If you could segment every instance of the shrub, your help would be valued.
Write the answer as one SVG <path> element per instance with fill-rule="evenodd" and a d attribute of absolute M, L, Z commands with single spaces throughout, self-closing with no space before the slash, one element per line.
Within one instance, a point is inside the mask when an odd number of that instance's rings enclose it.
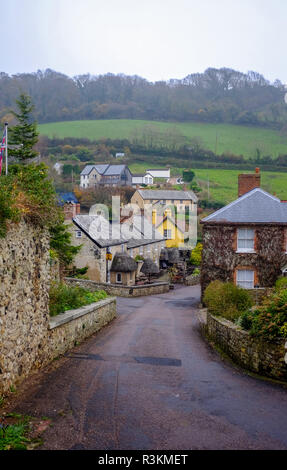
<path fill-rule="evenodd" d="M 239 318 L 243 312 L 250 308 L 252 305 L 251 297 L 247 291 L 230 283 L 224 283 L 220 281 L 212 281 L 205 291 L 203 299 L 204 304 L 206 304 L 210 313 L 216 316 L 220 316 L 233 321 Z"/>
<path fill-rule="evenodd" d="M 275 284 L 275 288 L 276 290 L 287 289 L 287 277 L 282 277 L 278 279 Z"/>
<path fill-rule="evenodd" d="M 262 338 L 268 341 L 272 341 L 277 338 L 283 337 L 287 337 L 287 289 L 283 289 L 279 290 L 276 289 L 264 300 L 262 305 L 256 308 L 253 313 L 252 325 L 250 331 L 251 335 L 257 337 Z"/>
<path fill-rule="evenodd" d="M 250 311 L 245 311 L 241 316 L 238 323 L 240 327 L 247 331 L 251 329 L 254 316 L 252 312 Z"/>
<path fill-rule="evenodd" d="M 135 261 L 139 262 L 140 261 L 144 261 L 144 257 L 141 255 L 136 255 L 135 257 Z"/>
<path fill-rule="evenodd" d="M 106 298 L 108 294 L 104 291 L 100 290 L 101 291 L 91 292 L 86 289 L 79 287 L 70 287 L 63 283 L 52 283 L 50 290 L 50 316 L 55 316 L 68 310 L 80 308 L 82 306 L 90 304 Z"/>
<path fill-rule="evenodd" d="M 201 265 L 202 255 L 203 246 L 202 243 L 198 243 L 196 247 L 192 251 L 190 259 L 191 264 L 196 266 L 200 266 Z"/>

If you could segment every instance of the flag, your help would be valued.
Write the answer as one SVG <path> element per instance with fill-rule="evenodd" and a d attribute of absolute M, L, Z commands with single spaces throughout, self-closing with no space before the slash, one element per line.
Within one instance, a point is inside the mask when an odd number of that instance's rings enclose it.
<path fill-rule="evenodd" d="M 6 147 L 6 143 L 5 145 L 6 139 L 6 130 L 4 129 L 3 135 L 0 148 L 0 176 L 2 172 L 2 166 L 4 150 Z"/>

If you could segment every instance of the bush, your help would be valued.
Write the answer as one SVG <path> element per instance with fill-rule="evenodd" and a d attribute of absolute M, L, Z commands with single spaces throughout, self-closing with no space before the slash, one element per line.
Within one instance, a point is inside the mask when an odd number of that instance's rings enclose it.
<path fill-rule="evenodd" d="M 135 257 L 135 261 L 139 262 L 140 261 L 144 261 L 144 257 L 140 255 L 136 255 Z"/>
<path fill-rule="evenodd" d="M 239 318 L 239 322 L 238 323 L 240 327 L 247 331 L 251 329 L 252 325 L 252 322 L 254 317 L 252 312 L 251 311 L 247 311 L 242 314 L 243 315 Z"/>
<path fill-rule="evenodd" d="M 224 283 L 220 281 L 212 281 L 205 291 L 203 299 L 204 304 L 207 306 L 210 313 L 216 316 L 220 316 L 232 321 L 237 320 L 241 316 L 243 312 L 252 307 L 252 301 L 250 295 L 246 290 L 238 287 L 231 283 Z"/>
<path fill-rule="evenodd" d="M 275 288 L 276 290 L 287 289 L 287 277 L 282 277 L 278 279 L 275 284 Z"/>
<path fill-rule="evenodd" d="M 262 338 L 268 341 L 272 341 L 277 338 L 283 337 L 287 338 L 287 289 L 276 290 L 276 287 L 273 292 L 264 300 L 262 305 L 256 308 L 253 313 L 252 325 L 250 329 L 251 336 Z"/>
<path fill-rule="evenodd" d="M 98 301 L 107 298 L 107 292 L 100 290 L 101 291 L 91 292 L 86 289 L 79 287 L 70 287 L 63 283 L 52 283 L 50 290 L 50 316 L 55 316 L 68 310 L 80 308 L 82 306 L 90 304 Z"/>
<path fill-rule="evenodd" d="M 199 266 L 201 265 L 202 257 L 202 253 L 203 247 L 202 243 L 198 243 L 194 249 L 192 250 L 190 260 L 191 264 L 195 266 Z"/>

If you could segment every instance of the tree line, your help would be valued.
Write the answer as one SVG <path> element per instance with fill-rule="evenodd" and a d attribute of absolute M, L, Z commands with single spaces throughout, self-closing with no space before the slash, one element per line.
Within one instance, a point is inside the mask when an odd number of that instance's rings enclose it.
<path fill-rule="evenodd" d="M 277 79 L 273 84 L 256 72 L 243 73 L 227 68 L 216 69 L 210 68 L 203 73 L 192 74 L 182 79 L 175 79 L 167 81 L 150 82 L 142 77 L 110 74 L 95 76 L 87 74 L 70 77 L 50 69 L 33 73 L 22 73 L 11 75 L 0 73 L 0 119 L 2 123 L 11 117 L 10 112 L 14 107 L 15 101 L 21 92 L 27 93 L 31 98 L 35 106 L 34 117 L 39 123 L 71 120 L 94 119 L 114 119 L 118 118 L 175 121 L 189 121 L 238 124 L 282 128 L 286 130 L 287 122 L 287 108 L 284 102 L 285 86 Z"/>

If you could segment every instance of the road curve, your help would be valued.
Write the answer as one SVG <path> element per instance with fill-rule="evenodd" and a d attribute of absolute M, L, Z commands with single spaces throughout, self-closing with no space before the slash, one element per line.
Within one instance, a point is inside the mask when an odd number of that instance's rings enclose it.
<path fill-rule="evenodd" d="M 118 298 L 118 318 L 107 327 L 68 354 L 55 369 L 47 373 L 22 396 L 14 411 L 52 418 L 53 426 L 45 432 L 43 449 L 82 449 L 119 450 L 148 449 L 160 450 L 233 449 L 287 449 L 287 389 L 249 376 L 221 360 L 200 335 L 197 308 L 199 300 L 199 287 L 179 287 L 167 294 L 133 299 Z"/>

